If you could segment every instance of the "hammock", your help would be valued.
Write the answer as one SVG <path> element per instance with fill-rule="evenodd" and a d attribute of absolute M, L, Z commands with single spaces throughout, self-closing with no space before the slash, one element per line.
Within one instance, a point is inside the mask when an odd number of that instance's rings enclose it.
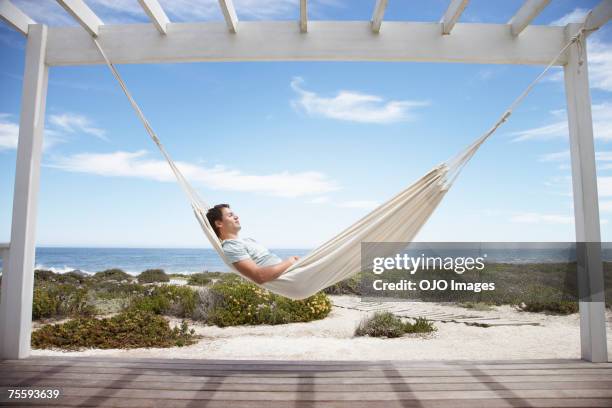
<path fill-rule="evenodd" d="M 420 229 L 427 221 L 444 197 L 463 168 L 481 146 L 508 118 L 516 107 L 571 45 L 577 41 L 588 30 L 583 27 L 571 39 L 543 71 L 510 106 L 490 129 L 453 158 L 435 167 L 414 183 L 389 200 L 382 204 L 358 221 L 296 262 L 279 277 L 274 280 L 261 284 L 254 283 L 272 292 L 294 299 L 304 299 L 323 289 L 347 278 L 363 269 L 361 247 L 361 242 L 411 242 Z M 100 53 L 139 117 L 147 132 L 169 164 L 178 182 L 187 195 L 197 219 L 204 233 L 218 254 L 231 270 L 249 281 L 250 279 L 240 274 L 225 256 L 219 240 L 207 219 L 206 214 L 210 206 L 202 200 L 185 178 L 167 152 L 138 105 L 133 98 L 115 67 L 109 59 L 96 38 L 92 38 Z M 376 256 L 388 256 L 377 251 Z"/>

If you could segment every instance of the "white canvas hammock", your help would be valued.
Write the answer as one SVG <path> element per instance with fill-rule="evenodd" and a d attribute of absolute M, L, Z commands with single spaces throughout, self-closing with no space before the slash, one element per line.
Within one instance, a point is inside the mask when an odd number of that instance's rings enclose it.
<path fill-rule="evenodd" d="M 511 105 L 491 128 L 455 157 L 435 167 L 414 183 L 386 202 L 376 208 L 360 220 L 301 259 L 275 280 L 259 285 L 275 293 L 294 299 L 303 299 L 362 270 L 361 257 L 361 242 L 411 242 L 412 240 L 440 203 L 462 169 L 486 140 L 506 121 L 516 107 L 570 46 L 580 38 L 588 30 L 583 27 L 562 49 L 544 70 Z M 186 194 L 204 233 L 219 255 L 232 271 L 242 276 L 226 258 L 219 240 L 205 216 L 210 206 L 200 198 L 185 178 L 165 149 L 140 108 L 131 95 L 120 75 L 108 58 L 97 40 L 92 38 L 106 63 L 132 105 L 151 138 L 159 148 Z"/>

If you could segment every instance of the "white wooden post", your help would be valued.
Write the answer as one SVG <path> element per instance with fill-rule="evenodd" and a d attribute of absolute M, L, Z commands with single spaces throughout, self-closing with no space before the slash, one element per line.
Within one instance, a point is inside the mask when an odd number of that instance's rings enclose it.
<path fill-rule="evenodd" d="M 579 303 L 581 343 L 581 358 L 594 362 L 607 362 L 607 352 L 605 306 L 603 295 L 603 270 L 601 254 L 601 242 L 593 132 L 587 63 L 586 40 L 582 36 L 578 42 L 572 45 L 568 52 L 568 62 L 564 67 L 565 88 L 566 92 L 571 158 L 577 251 L 583 250 L 578 255 L 579 262 L 578 269 L 580 285 L 592 292 L 599 292 L 602 298 L 597 301 L 581 299 Z M 572 25 L 568 27 L 568 33 L 575 33 L 578 26 Z"/>
<path fill-rule="evenodd" d="M 2 269 L 3 273 L 7 270 L 8 264 L 9 248 L 9 244 L 7 243 L 1 243 L 0 246 L 0 253 L 2 260 Z"/>
<path fill-rule="evenodd" d="M 35 251 L 35 238 L 40 169 L 43 139 L 45 109 L 48 75 L 48 68 L 45 63 L 47 30 L 45 25 L 30 25 L 28 33 L 22 95 L 12 219 L 12 224 L 9 261 L 2 280 L 2 300 L 0 306 L 0 358 L 13 359 L 27 358 L 30 352 L 33 288 L 33 274 Z"/>

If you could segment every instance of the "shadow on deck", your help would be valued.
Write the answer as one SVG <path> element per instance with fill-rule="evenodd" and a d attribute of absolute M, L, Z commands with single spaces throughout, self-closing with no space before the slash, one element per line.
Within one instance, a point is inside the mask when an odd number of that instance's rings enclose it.
<path fill-rule="evenodd" d="M 436 361 L 272 361 L 74 357 L 32 357 L 22 360 L 0 360 L 0 406 L 32 406 L 181 407 L 237 408 L 244 407 L 349 407 L 353 408 L 392 407 L 460 408 L 465 407 L 612 407 L 612 363 L 591 363 L 579 360 Z M 9 389 L 60 389 L 60 396 L 54 399 L 9 399 Z"/>

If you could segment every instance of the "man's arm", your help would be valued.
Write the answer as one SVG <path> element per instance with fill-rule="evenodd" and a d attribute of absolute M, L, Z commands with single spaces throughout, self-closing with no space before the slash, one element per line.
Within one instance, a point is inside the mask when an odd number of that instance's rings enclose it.
<path fill-rule="evenodd" d="M 247 259 L 232 263 L 241 274 L 251 279 L 258 284 L 262 284 L 275 279 L 281 275 L 292 265 L 297 261 L 298 257 L 293 256 L 277 264 L 263 267 L 259 267 L 252 259 Z"/>

